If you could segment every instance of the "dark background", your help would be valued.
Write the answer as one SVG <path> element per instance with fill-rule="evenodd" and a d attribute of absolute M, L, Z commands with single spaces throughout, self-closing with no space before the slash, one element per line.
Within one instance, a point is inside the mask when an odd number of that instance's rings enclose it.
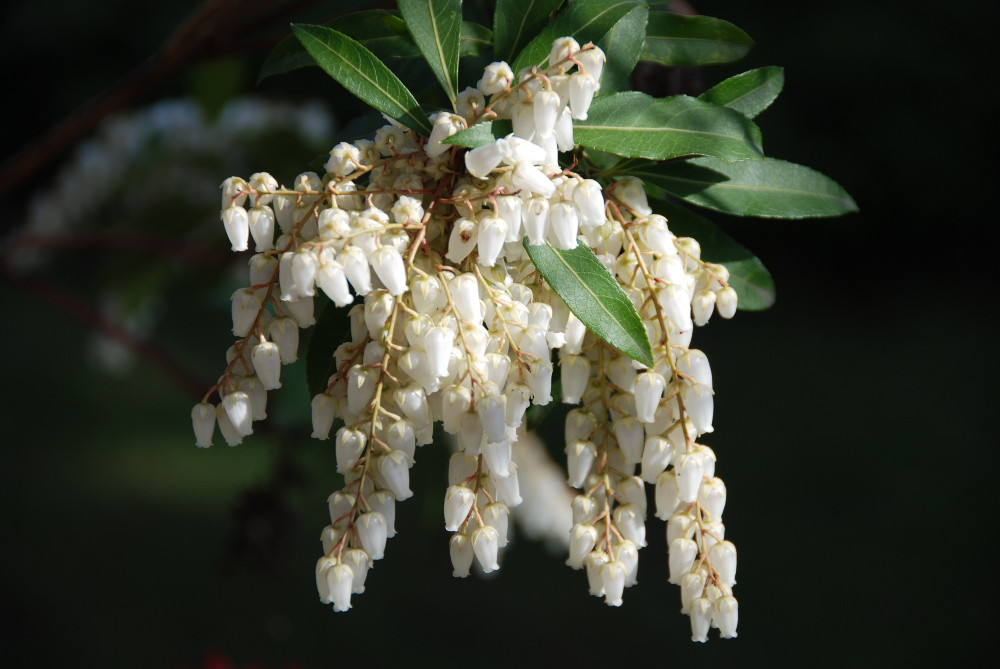
<path fill-rule="evenodd" d="M 452 579 L 440 512 L 447 455 L 425 447 L 413 472 L 415 499 L 398 506 L 397 535 L 349 614 L 334 614 L 316 603 L 313 572 L 328 494 L 338 487 L 330 444 L 308 439 L 305 383 L 286 369 L 285 388 L 272 395 L 272 424 L 237 448 L 194 449 L 188 415 L 198 396 L 142 360 L 126 375 L 107 374 L 85 355 L 90 328 L 51 291 L 90 306 L 103 283 L 133 269 L 121 248 L 61 249 L 30 279 L 3 274 L 2 445 L 0 492 L 6 523 L 0 588 L 3 666 L 206 667 L 326 667 L 359 660 L 379 666 L 471 661 L 484 664 L 623 663 L 639 659 L 688 665 L 862 666 L 956 664 L 987 647 L 996 605 L 993 477 L 997 464 L 993 409 L 995 293 L 987 234 L 993 226 L 995 107 L 986 100 L 995 69 L 994 18 L 987 3 L 732 3 L 694 2 L 697 11 L 734 22 L 758 42 L 743 62 L 702 71 L 705 86 L 753 66 L 784 65 L 786 91 L 760 119 L 768 155 L 809 165 L 834 178 L 854 196 L 862 213 L 841 219 L 784 222 L 714 218 L 764 260 L 779 287 L 775 308 L 713 323 L 694 338 L 712 361 L 716 385 L 716 431 L 709 439 L 729 491 L 726 530 L 739 549 L 740 639 L 693 645 L 667 572 L 662 524 L 651 518 L 639 579 L 617 610 L 586 594 L 585 578 L 535 542 L 516 540 L 497 579 Z M 0 158 L 5 159 L 149 56 L 196 4 L 102 1 L 21 3 L 7 11 L 0 32 L 6 75 Z M 200 264 L 170 274 L 151 344 L 209 387 L 229 343 L 228 282 L 205 266 L 234 261 L 213 229 Z M 284 23 L 239 40 L 243 52 L 181 65 L 134 99 L 132 106 L 193 94 L 210 110 L 234 93 L 323 100 L 346 122 L 344 99 L 315 71 L 253 86 L 268 40 Z M 68 148 L 30 180 L 3 187 L 3 231 L 16 229 L 29 197 L 45 186 L 72 152 Z M 318 150 L 272 140 L 249 155 L 283 155 L 291 170 L 304 170 Z M 183 226 L 217 224 L 213 196 Z M 271 168 L 271 164 L 218 166 L 217 178 Z M 321 16 L 337 3 L 318 3 L 311 16 Z"/>

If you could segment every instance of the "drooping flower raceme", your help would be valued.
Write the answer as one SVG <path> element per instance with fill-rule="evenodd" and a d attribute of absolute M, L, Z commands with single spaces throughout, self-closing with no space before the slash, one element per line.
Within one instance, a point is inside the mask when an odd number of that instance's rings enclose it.
<path fill-rule="evenodd" d="M 297 358 L 298 330 L 314 324 L 314 298 L 321 291 L 338 307 L 349 307 L 350 337 L 335 351 L 335 366 L 324 391 L 312 397 L 313 438 L 332 441 L 345 487 L 329 496 L 330 524 L 322 531 L 323 553 L 315 568 L 320 599 L 345 612 L 395 532 L 395 504 L 412 496 L 409 478 L 418 448 L 430 444 L 438 422 L 458 445 L 449 462 L 443 514 L 455 576 L 465 577 L 475 563 L 484 573 L 498 569 L 510 532 L 511 509 L 521 503 L 520 474 L 512 456 L 529 407 L 553 402 L 553 377 L 561 378 L 561 401 L 575 405 L 565 420 L 565 451 L 569 485 L 576 488 L 566 564 L 586 572 L 590 592 L 620 607 L 625 589 L 634 584 L 649 513 L 666 522 L 669 579 L 681 588 L 682 611 L 690 615 L 694 640 L 703 641 L 712 625 L 725 637 L 736 636 L 735 551 L 722 522 L 727 488 L 715 474 L 716 455 L 698 439 L 713 428 L 713 383 L 707 355 L 690 347 L 694 326 L 706 323 L 716 309 L 726 319 L 735 312 L 736 298 L 725 267 L 702 261 L 696 240 L 674 237 L 665 218 L 651 212 L 641 184 L 632 178 L 604 184 L 558 165 L 559 152 L 573 149 L 573 119 L 585 119 L 605 60 L 601 50 L 565 37 L 555 41 L 547 71 L 527 70 L 515 78 L 506 62 L 489 65 L 477 87 L 463 94 L 462 114 L 436 113 L 427 139 L 393 122 L 376 132 L 375 140 L 339 144 L 331 150 L 325 174 L 303 173 L 286 189 L 264 173 L 224 181 L 221 219 L 234 251 L 257 249 L 249 262 L 249 282 L 232 296 L 233 331 L 237 338 L 220 381 L 191 412 L 198 446 L 210 446 L 215 423 L 229 445 L 237 445 L 266 414 L 267 391 L 281 386 L 281 368 Z M 652 346 L 653 366 L 635 362 L 590 332 L 538 273 L 521 242 L 563 250 L 586 244 L 615 277 L 640 316 Z M 446 143 L 448 137 L 484 119 L 511 119 L 515 133 L 469 151 Z M 646 486 L 654 487 L 655 508 L 647 509 Z"/>

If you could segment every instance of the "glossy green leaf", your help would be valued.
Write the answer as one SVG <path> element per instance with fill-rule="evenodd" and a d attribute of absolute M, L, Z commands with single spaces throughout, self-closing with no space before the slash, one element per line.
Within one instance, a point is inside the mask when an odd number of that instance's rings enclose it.
<path fill-rule="evenodd" d="M 494 24 L 495 58 L 510 63 L 521 49 L 547 25 L 551 13 L 562 4 L 562 0 L 498 0 L 494 16 Z"/>
<path fill-rule="evenodd" d="M 467 129 L 453 135 L 444 140 L 443 143 L 472 148 L 489 144 L 500 138 L 505 137 L 513 132 L 512 123 L 508 120 L 495 120 L 497 121 L 481 122 Z"/>
<path fill-rule="evenodd" d="M 698 96 L 699 99 L 734 109 L 752 119 L 769 107 L 781 92 L 784 82 L 784 71 L 782 67 L 771 66 L 756 69 L 728 78 Z"/>
<path fill-rule="evenodd" d="M 599 95 L 605 95 L 629 88 L 630 76 L 638 61 L 646 29 L 648 10 L 645 6 L 639 6 L 632 9 L 610 29 L 597 44 L 605 53 L 607 59 L 601 77 Z"/>
<path fill-rule="evenodd" d="M 771 158 L 731 162 L 705 157 L 680 162 L 656 164 L 652 163 L 630 167 L 625 171 L 641 178 L 690 203 L 728 214 L 768 218 L 796 219 L 814 217 L 831 217 L 857 211 L 857 206 L 849 194 L 829 177 L 804 166 Z"/>
<path fill-rule="evenodd" d="M 543 67 L 547 64 L 553 41 L 557 38 L 565 36 L 573 37 L 582 45 L 588 42 L 598 42 L 621 18 L 641 4 L 630 0 L 580 0 L 570 4 L 559 13 L 519 54 L 512 65 L 515 75 L 524 67 L 535 65 Z"/>
<path fill-rule="evenodd" d="M 753 40 L 744 32 L 732 24 L 722 20 L 706 16 L 686 16 L 653 9 L 650 13 L 645 42 L 640 59 L 668 66 L 697 66 L 731 62 L 742 58 L 753 44 Z"/>
<path fill-rule="evenodd" d="M 383 10 L 367 10 L 344 15 L 327 25 L 336 25 L 337 30 L 353 38 L 382 60 L 394 58 L 414 58 L 420 55 L 407 30 L 404 22 L 396 13 Z M 315 61 L 293 35 L 283 40 L 268 54 L 258 76 L 258 83 L 268 77 L 315 65 Z"/>
<path fill-rule="evenodd" d="M 493 48 L 493 33 L 487 28 L 476 23 L 466 21 L 462 23 L 462 31 L 460 41 L 460 57 L 477 56 L 486 51 Z"/>
<path fill-rule="evenodd" d="M 397 5 L 414 41 L 452 102 L 457 99 L 458 89 L 458 69 L 462 28 L 462 11 L 461 0 L 397 0 Z"/>
<path fill-rule="evenodd" d="M 535 246 L 528 244 L 526 237 L 523 244 L 536 268 L 573 313 L 597 336 L 624 354 L 648 366 L 652 366 L 652 356 L 649 342 L 641 320 L 634 307 L 618 283 L 589 247 L 580 243 L 574 250 L 557 250 L 547 243 Z"/>
<path fill-rule="evenodd" d="M 606 151 L 625 157 L 637 157 L 660 160 L 692 155 L 709 155 L 728 160 L 737 160 L 758 157 L 763 154 L 756 142 L 755 125 L 743 115 L 733 110 L 685 96 L 655 98 L 639 92 L 624 92 L 596 98 L 591 106 L 587 120 L 577 122 L 574 129 L 574 140 L 582 146 Z"/>
<path fill-rule="evenodd" d="M 293 24 L 292 31 L 319 66 L 349 91 L 372 107 L 425 136 L 430 134 L 430 123 L 411 93 L 387 67 L 361 44 L 341 33 L 326 27 Z"/>
<path fill-rule="evenodd" d="M 659 198 L 650 198 L 649 202 L 654 211 L 666 217 L 671 232 L 680 237 L 693 237 L 699 242 L 702 251 L 701 258 L 709 262 L 724 264 L 729 271 L 729 284 L 738 292 L 738 309 L 752 311 L 767 309 L 774 304 L 775 298 L 775 285 L 770 273 L 759 259 L 745 247 L 728 235 L 713 222 L 683 207 Z"/>
<path fill-rule="evenodd" d="M 306 378 L 310 396 L 324 392 L 328 384 L 329 377 L 336 371 L 334 353 L 339 346 L 350 338 L 350 319 L 348 315 L 349 307 L 337 307 L 330 300 L 322 299 L 325 304 L 320 313 L 315 326 L 312 330 L 306 354 Z"/>
<path fill-rule="evenodd" d="M 413 40 L 402 18 L 395 12 L 384 10 L 367 10 L 344 15 L 326 25 L 351 37 L 371 51 L 376 57 L 384 61 L 390 60 L 420 58 L 421 54 Z M 267 57 L 258 76 L 258 83 L 268 77 L 315 65 L 315 61 L 293 35 L 278 44 Z M 492 45 L 492 33 L 484 27 L 470 22 L 463 22 L 459 56 L 475 56 Z"/>

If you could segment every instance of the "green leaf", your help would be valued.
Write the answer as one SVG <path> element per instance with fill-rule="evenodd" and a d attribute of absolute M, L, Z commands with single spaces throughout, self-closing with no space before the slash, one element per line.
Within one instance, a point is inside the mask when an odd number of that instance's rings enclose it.
<path fill-rule="evenodd" d="M 495 121 L 481 122 L 465 130 L 459 132 L 445 139 L 442 143 L 465 147 L 474 148 L 492 143 L 497 139 L 505 137 L 513 132 L 511 120 L 497 120 Z"/>
<path fill-rule="evenodd" d="M 738 309 L 752 311 L 767 309 L 774 304 L 775 298 L 775 285 L 770 273 L 759 259 L 745 247 L 728 235 L 713 222 L 683 207 L 659 198 L 650 197 L 649 202 L 654 211 L 668 218 L 670 231 L 679 236 L 696 238 L 702 249 L 701 258 L 709 262 L 724 264 L 729 271 L 729 284 L 738 292 Z"/>
<path fill-rule="evenodd" d="M 597 44 L 605 52 L 607 60 L 601 77 L 599 94 L 605 95 L 629 88 L 630 76 L 636 65 L 641 51 L 647 23 L 648 9 L 642 5 L 632 9 L 610 29 Z"/>
<path fill-rule="evenodd" d="M 391 71 L 366 48 L 354 40 L 334 30 L 320 26 L 293 24 L 292 31 L 319 66 L 348 90 L 372 107 L 425 136 L 431 134 L 429 121 L 410 92 Z"/>
<path fill-rule="evenodd" d="M 607 151 L 625 157 L 637 157 L 660 160 L 692 155 L 709 155 L 728 160 L 736 160 L 759 157 L 762 153 L 756 142 L 755 125 L 741 114 L 733 110 L 685 96 L 654 98 L 639 92 L 624 92 L 595 98 L 589 111 L 588 120 L 575 123 L 574 138 L 577 143 L 586 147 Z"/>
<path fill-rule="evenodd" d="M 460 56 L 478 56 L 484 51 L 493 47 L 493 33 L 487 28 L 476 23 L 466 21 L 462 23 L 462 31 L 460 41 Z"/>
<path fill-rule="evenodd" d="M 350 330 L 349 307 L 337 307 L 328 300 L 324 300 L 325 304 L 312 331 L 306 354 L 306 375 L 310 396 L 324 392 L 328 384 L 329 377 L 336 371 L 334 353 L 341 344 L 349 340 Z"/>
<path fill-rule="evenodd" d="M 641 178 L 690 203 L 728 214 L 766 218 L 796 219 L 814 217 L 833 217 L 857 211 L 857 206 L 849 194 L 833 180 L 816 171 L 801 165 L 771 158 L 765 158 L 728 163 L 714 158 L 703 157 L 681 162 L 632 166 L 623 171 Z"/>
<path fill-rule="evenodd" d="M 414 58 L 419 56 L 419 52 L 412 40 L 404 22 L 396 13 L 383 10 L 367 10 L 344 15 L 327 25 L 336 25 L 337 30 L 353 38 L 382 60 L 394 58 Z M 258 76 L 258 83 L 266 78 L 316 64 L 314 60 L 294 36 L 289 36 L 277 45 L 268 55 Z"/>
<path fill-rule="evenodd" d="M 622 17 L 641 4 L 633 1 L 619 0 L 579 0 L 564 8 L 519 54 L 512 65 L 513 72 L 517 74 L 522 68 L 534 65 L 544 66 L 551 51 L 552 43 L 555 39 L 565 36 L 573 37 L 582 45 L 588 42 L 598 42 Z"/>
<path fill-rule="evenodd" d="M 451 101 L 456 102 L 458 91 L 458 69 L 462 28 L 462 11 L 461 0 L 397 0 L 397 5 L 406 24 L 415 42 Z"/>
<path fill-rule="evenodd" d="M 535 246 L 529 245 L 526 237 L 523 244 L 534 265 L 571 310 L 591 332 L 624 354 L 648 366 L 653 364 L 650 346 L 643 324 L 634 307 L 618 283 L 589 247 L 581 243 L 573 250 L 557 250 L 548 243 Z"/>
<path fill-rule="evenodd" d="M 668 66 L 697 66 L 731 62 L 742 58 L 753 44 L 753 40 L 739 28 L 728 22 L 707 16 L 685 16 L 665 11 L 654 10 L 650 12 L 645 42 L 640 59 Z"/>
<path fill-rule="evenodd" d="M 528 42 L 543 29 L 548 22 L 551 13 L 562 4 L 562 0 L 498 0 L 494 16 L 495 58 L 509 63 Z"/>
<path fill-rule="evenodd" d="M 769 107 L 781 92 L 784 82 L 784 71 L 782 67 L 771 66 L 751 70 L 727 79 L 699 95 L 698 99 L 734 109 L 752 119 Z"/>

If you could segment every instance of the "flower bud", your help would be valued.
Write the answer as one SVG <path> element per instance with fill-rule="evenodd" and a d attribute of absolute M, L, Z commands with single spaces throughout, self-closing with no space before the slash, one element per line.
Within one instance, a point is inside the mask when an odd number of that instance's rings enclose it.
<path fill-rule="evenodd" d="M 249 396 L 246 392 L 240 391 L 236 391 L 227 394 L 222 400 L 221 404 L 231 424 L 238 434 L 242 436 L 247 436 L 252 434 L 252 409 Z"/>
<path fill-rule="evenodd" d="M 359 515 L 355 525 L 361 545 L 373 560 L 383 559 L 387 538 L 387 527 L 385 518 L 380 512 L 371 511 Z"/>
<path fill-rule="evenodd" d="M 262 383 L 265 390 L 280 389 L 281 385 L 279 378 L 281 365 L 279 346 L 272 342 L 264 341 L 252 348 L 252 361 L 257 374 Z"/>
<path fill-rule="evenodd" d="M 497 561 L 499 542 L 499 535 L 496 529 L 488 525 L 484 525 L 473 531 L 471 539 L 475 555 L 481 567 L 485 573 L 489 573 L 500 568 Z"/>
<path fill-rule="evenodd" d="M 675 584 L 679 584 L 682 576 L 690 571 L 697 556 L 697 545 L 692 539 L 682 538 L 676 538 L 669 546 L 668 552 L 669 572 L 669 582 Z"/>
<path fill-rule="evenodd" d="M 362 250 L 356 246 L 350 245 L 344 248 L 337 257 L 338 262 L 342 265 L 345 276 L 358 296 L 365 296 L 372 290 L 370 265 Z"/>
<path fill-rule="evenodd" d="M 572 111 L 572 119 L 585 120 L 588 118 L 588 111 L 596 91 L 598 87 L 596 79 L 588 73 L 579 72 L 570 77 L 569 86 L 569 106 Z"/>
<path fill-rule="evenodd" d="M 412 464 L 410 459 L 404 451 L 394 450 L 378 459 L 378 471 L 381 478 L 392 492 L 396 499 L 400 501 L 410 498 L 413 494 L 409 486 L 409 469 Z"/>
<path fill-rule="evenodd" d="M 622 596 L 625 585 L 625 580 L 627 575 L 627 571 L 623 564 L 616 560 L 612 560 L 603 564 L 600 572 L 606 605 L 617 607 L 623 605 Z"/>
<path fill-rule="evenodd" d="M 401 254 L 394 246 L 383 245 L 374 250 L 371 259 L 371 264 L 379 279 L 388 290 L 391 295 L 396 296 L 402 295 L 407 289 L 406 272 Z"/>
<path fill-rule="evenodd" d="M 203 402 L 196 404 L 192 410 L 192 417 L 193 427 L 196 438 L 196 446 L 201 447 L 210 447 L 216 421 L 216 416 L 215 407 L 207 403 Z"/>
<path fill-rule="evenodd" d="M 270 207 L 262 206 L 257 206 L 249 211 L 249 230 L 255 242 L 255 252 L 260 253 L 274 249 L 274 243 L 275 219 L 273 211 Z"/>
<path fill-rule="evenodd" d="M 636 505 L 629 503 L 615 509 L 613 516 L 616 525 L 621 533 L 627 540 L 631 541 L 638 547 L 643 547 L 647 545 L 645 538 L 646 533 L 642 510 Z"/>
<path fill-rule="evenodd" d="M 665 385 L 665 380 L 663 376 L 655 372 L 646 372 L 637 376 L 634 391 L 636 407 L 636 416 L 641 423 L 652 423 L 655 418 L 655 412 L 661 398 Z"/>
<path fill-rule="evenodd" d="M 476 495 L 467 487 L 463 485 L 450 485 L 446 492 L 444 503 L 445 529 L 454 533 L 464 523 L 472 508 Z"/>
<path fill-rule="evenodd" d="M 664 471 L 657 476 L 655 490 L 656 517 L 662 520 L 669 520 L 674 513 L 680 503 L 680 495 L 674 471 Z"/>
<path fill-rule="evenodd" d="M 338 473 L 347 474 L 355 467 L 364 451 L 366 443 L 366 437 L 361 431 L 345 427 L 341 427 L 337 432 L 335 449 Z"/>
<path fill-rule="evenodd" d="M 698 597 L 691 602 L 689 613 L 691 621 L 692 637 L 692 641 L 704 643 L 707 642 L 707 636 L 711 626 L 713 614 L 713 607 L 711 601 L 705 597 Z"/>
<path fill-rule="evenodd" d="M 495 142 L 471 149 L 465 155 L 466 167 L 470 174 L 480 179 L 486 179 L 492 171 L 499 166 L 502 161 L 511 154 L 511 148 L 507 140 L 499 137 Z"/>
<path fill-rule="evenodd" d="M 494 502 L 487 505 L 483 512 L 483 518 L 486 524 L 496 529 L 498 536 L 498 545 L 501 549 L 508 544 L 509 510 L 505 504 L 498 502 Z"/>
<path fill-rule="evenodd" d="M 480 221 L 477 240 L 478 260 L 479 264 L 488 267 L 494 266 L 506 240 L 508 225 L 504 219 L 493 216 L 486 216 Z"/>
<path fill-rule="evenodd" d="M 593 442 L 589 441 L 577 440 L 566 446 L 567 459 L 568 481 L 569 485 L 578 488 L 582 487 L 596 459 L 597 451 Z"/>
<path fill-rule="evenodd" d="M 238 338 L 247 336 L 257 320 L 261 310 L 261 303 L 254 291 L 249 288 L 243 288 L 232 294 L 232 310 L 233 332 Z"/>
<path fill-rule="evenodd" d="M 717 600 L 714 605 L 712 617 L 713 624 L 719 628 L 721 638 L 737 638 L 737 632 L 736 632 L 738 621 L 738 601 L 731 595 L 725 595 Z"/>
<path fill-rule="evenodd" d="M 280 360 L 284 364 L 291 364 L 297 360 L 297 353 L 299 338 L 299 328 L 293 319 L 286 317 L 281 317 L 272 321 L 268 328 L 268 334 L 270 338 L 278 347 Z"/>
<path fill-rule="evenodd" d="M 233 205 L 224 209 L 221 215 L 225 230 L 231 243 L 231 249 L 238 252 L 247 250 L 250 229 L 249 224 L 249 218 L 245 209 L 241 206 Z"/>
<path fill-rule="evenodd" d="M 731 587 L 736 584 L 736 579 L 737 555 L 735 545 L 729 541 L 722 541 L 712 546 L 708 553 L 708 560 L 714 569 L 718 572 L 720 581 L 727 586 Z"/>
<path fill-rule="evenodd" d="M 464 578 L 469 575 L 474 556 L 474 550 L 473 545 L 468 536 L 462 533 L 452 535 L 449 545 L 450 556 L 452 561 L 454 577 Z"/>
<path fill-rule="evenodd" d="M 351 568 L 353 574 L 352 585 L 352 594 L 360 594 L 364 593 L 365 589 L 364 585 L 371 561 L 367 553 L 362 548 L 352 548 L 345 551 L 342 556 L 342 562 Z"/>
<path fill-rule="evenodd" d="M 730 285 L 719 291 L 717 298 L 716 308 L 720 316 L 725 319 L 730 319 L 736 314 L 738 299 L 736 291 Z"/>
<path fill-rule="evenodd" d="M 562 402 L 569 404 L 575 404 L 580 402 L 586 388 L 590 375 L 590 363 L 584 356 L 570 355 L 563 357 L 560 364 L 562 387 Z"/>

